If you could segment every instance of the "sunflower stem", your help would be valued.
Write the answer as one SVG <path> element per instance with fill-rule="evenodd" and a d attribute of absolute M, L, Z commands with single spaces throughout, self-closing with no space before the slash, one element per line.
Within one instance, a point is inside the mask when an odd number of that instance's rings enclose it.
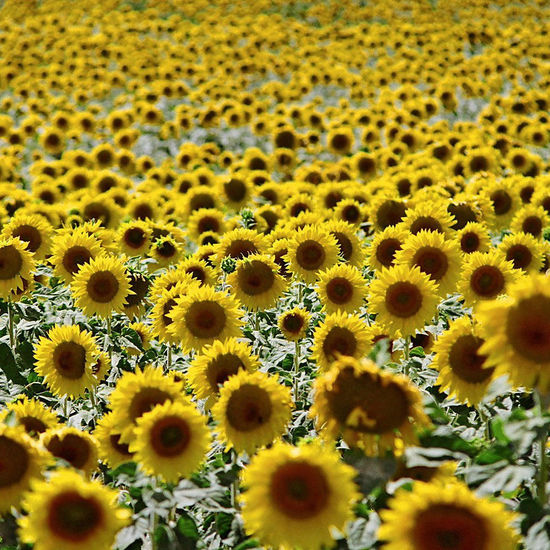
<path fill-rule="evenodd" d="M 546 487 L 548 480 L 548 465 L 546 449 L 548 434 L 547 427 L 543 428 L 539 437 L 539 460 L 537 482 L 537 500 L 543 509 L 547 503 L 547 496 Z M 534 396 L 538 411 L 541 418 L 544 416 L 546 403 L 542 395 L 536 390 Z"/>
<path fill-rule="evenodd" d="M 167 369 L 165 370 L 169 371 L 171 367 L 172 363 L 172 348 L 170 344 L 168 344 L 167 349 Z"/>
<path fill-rule="evenodd" d="M 294 376 L 293 380 L 294 398 L 295 402 L 299 401 L 298 400 L 298 378 L 299 372 L 300 350 L 300 345 L 298 340 L 296 340 L 295 343 L 294 367 Z"/>
<path fill-rule="evenodd" d="M 63 399 L 62 400 L 62 411 L 64 419 L 68 420 L 69 416 L 68 415 L 68 395 L 65 395 Z"/>
<path fill-rule="evenodd" d="M 303 296 L 303 287 L 301 282 L 298 282 L 298 305 L 301 305 Z"/>
<path fill-rule="evenodd" d="M 112 361 L 112 333 L 111 316 L 107 317 L 107 331 L 109 338 L 108 353 L 110 361 L 111 363 Z"/>
<path fill-rule="evenodd" d="M 259 315 L 259 311 L 256 311 L 255 314 L 255 327 L 254 325 L 255 332 L 259 332 L 260 322 Z"/>
<path fill-rule="evenodd" d="M 158 518 L 154 508 L 151 508 L 150 517 L 149 519 L 150 523 L 150 532 L 151 546 L 151 550 L 157 550 L 157 545 L 155 537 L 155 533 L 157 525 Z M 152 485 L 153 492 L 156 492 L 157 486 L 157 478 L 153 476 Z"/>
<path fill-rule="evenodd" d="M 10 344 L 10 348 L 15 356 L 15 345 L 16 347 L 15 331 L 14 318 L 13 305 L 10 299 L 7 303 L 8 313 L 8 325 Z"/>
<path fill-rule="evenodd" d="M 404 353 L 404 374 L 409 377 L 410 369 L 409 361 L 410 359 L 410 343 L 411 339 L 410 335 L 405 336 Z"/>
<path fill-rule="evenodd" d="M 236 511 L 238 508 L 237 498 L 238 488 L 238 476 L 232 482 L 230 487 L 231 495 L 231 505 Z M 236 451 L 233 449 L 231 449 L 232 470 L 236 470 L 238 456 Z"/>

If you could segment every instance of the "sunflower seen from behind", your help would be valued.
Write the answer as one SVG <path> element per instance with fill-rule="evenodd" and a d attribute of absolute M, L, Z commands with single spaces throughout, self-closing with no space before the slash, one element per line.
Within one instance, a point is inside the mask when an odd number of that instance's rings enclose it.
<path fill-rule="evenodd" d="M 19 518 L 19 533 L 22 541 L 28 544 L 33 544 L 36 550 L 76 550 L 83 547 L 98 550 L 108 550 L 113 546 L 117 532 L 130 522 L 131 511 L 117 504 L 118 492 L 103 485 L 98 481 L 88 481 L 76 472 L 68 470 L 60 470 L 53 473 L 48 480 L 34 483 L 31 491 L 26 494 L 23 505 L 28 514 Z"/>
<path fill-rule="evenodd" d="M 324 545 L 333 545 L 332 528 L 344 532 L 347 522 L 353 518 L 353 506 L 360 496 L 353 481 L 356 474 L 353 468 L 341 462 L 339 455 L 332 447 L 314 441 L 309 444 L 294 446 L 279 441 L 270 448 L 259 451 L 242 474 L 242 483 L 248 490 L 241 495 L 242 511 L 245 531 L 265 546 L 320 550 Z"/>

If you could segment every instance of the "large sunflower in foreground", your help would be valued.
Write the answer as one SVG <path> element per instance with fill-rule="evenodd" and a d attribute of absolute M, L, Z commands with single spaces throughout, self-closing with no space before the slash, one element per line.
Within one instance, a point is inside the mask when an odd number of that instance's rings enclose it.
<path fill-rule="evenodd" d="M 506 510 L 503 504 L 497 501 L 478 498 L 464 483 L 453 481 L 443 484 L 439 480 L 430 483 L 416 482 L 411 491 L 399 490 L 394 498 L 389 501 L 389 509 L 382 510 L 380 515 L 383 523 L 378 532 L 378 538 L 386 542 L 384 550 L 514 550 L 518 547 L 519 537 L 510 526 L 516 515 Z"/>
<path fill-rule="evenodd" d="M 217 340 L 224 340 L 231 337 L 238 337 L 241 333 L 240 328 L 243 322 L 241 318 L 243 314 L 236 299 L 221 291 L 217 291 L 211 287 L 207 286 L 201 287 L 193 286 L 186 295 L 179 299 L 168 315 L 172 319 L 172 323 L 168 327 L 169 334 L 176 337 L 180 343 L 183 351 L 199 350 Z"/>
<path fill-rule="evenodd" d="M 117 532 L 130 522 L 131 511 L 116 504 L 118 493 L 96 481 L 86 481 L 78 473 L 68 470 L 61 470 L 52 474 L 49 480 L 34 483 L 30 492 L 26 496 L 22 506 L 29 514 L 19 519 L 19 532 L 22 542 L 34 545 L 35 550 L 77 550 L 83 548 L 98 550 L 109 550 L 113 545 Z"/>
<path fill-rule="evenodd" d="M 308 445 L 304 444 L 296 447 L 282 442 L 275 443 L 271 448 L 260 451 L 242 473 L 242 482 L 249 489 L 240 497 L 243 506 L 242 515 L 246 532 L 259 540 L 262 545 L 271 547 L 298 548 L 302 550 L 318 550 L 324 545 L 330 546 L 333 542 L 332 529 L 344 531 L 347 522 L 353 518 L 353 504 L 360 497 L 353 482 L 356 473 L 351 467 L 342 463 L 338 453 L 332 448 L 316 441 Z"/>
<path fill-rule="evenodd" d="M 437 293 L 437 285 L 416 266 L 411 268 L 404 264 L 380 271 L 376 279 L 371 282 L 369 290 L 369 312 L 377 314 L 377 322 L 386 327 L 394 336 L 398 331 L 401 336 L 407 336 L 424 327 L 424 325 L 432 319 L 436 312 L 439 299 Z"/>
<path fill-rule="evenodd" d="M 488 356 L 485 365 L 489 367 L 496 367 L 496 375 L 507 374 L 512 384 L 516 386 L 536 387 L 545 392 L 550 391 L 550 280 L 547 275 L 536 274 L 524 277 L 509 288 L 509 297 L 480 304 L 476 315 L 481 335 L 485 340 L 479 352 Z"/>
<path fill-rule="evenodd" d="M 162 477 L 165 481 L 175 483 L 182 477 L 189 476 L 198 468 L 205 457 L 211 441 L 210 433 L 206 424 L 206 417 L 200 414 L 193 404 L 179 402 L 167 402 L 157 406 L 137 419 L 137 425 L 134 432 L 134 437 L 129 447 L 130 452 L 135 453 L 135 459 L 147 474 Z"/>
<path fill-rule="evenodd" d="M 218 438 L 226 444 L 226 449 L 233 448 L 239 453 L 245 451 L 251 456 L 257 448 L 271 443 L 284 432 L 290 420 L 292 408 L 290 389 L 280 383 L 278 378 L 259 371 L 251 372 L 242 370 L 235 375 L 230 377 L 220 390 L 220 397 L 212 410 L 212 415 L 218 426 Z"/>
<path fill-rule="evenodd" d="M 345 356 L 359 358 L 364 356 L 370 347 L 368 328 L 365 322 L 355 315 L 336 312 L 326 316 L 325 320 L 314 331 L 311 359 L 316 361 L 321 370 L 326 370 L 340 355 Z"/>
<path fill-rule="evenodd" d="M 23 494 L 28 490 L 32 480 L 42 477 L 42 473 L 48 462 L 48 456 L 35 440 L 30 437 L 21 426 L 10 426 L 0 423 L 0 461 L 1 465 L 0 474 L 0 513 L 8 513 L 12 506 L 18 507 Z"/>
<path fill-rule="evenodd" d="M 31 280 L 31 272 L 34 267 L 34 261 L 32 255 L 27 249 L 27 243 L 22 241 L 18 238 L 8 238 L 0 240 L 0 297 L 5 300 L 10 298 L 12 291 L 24 288 L 25 281 Z"/>
<path fill-rule="evenodd" d="M 406 377 L 381 370 L 370 360 L 359 361 L 347 357 L 334 362 L 330 370 L 315 380 L 314 387 L 314 401 L 310 414 L 317 419 L 317 424 L 325 437 L 335 438 L 341 435 L 348 445 L 363 448 L 367 454 L 376 455 L 383 453 L 387 450 L 401 451 L 404 445 L 417 443 L 416 429 L 429 424 L 429 420 L 422 409 L 422 399 L 419 391 Z"/>
<path fill-rule="evenodd" d="M 434 358 L 430 366 L 440 372 L 436 384 L 441 386 L 441 391 L 448 391 L 450 395 L 454 397 L 461 402 L 474 406 L 482 399 L 489 385 L 493 379 L 494 368 L 483 368 L 487 357 L 478 352 L 484 341 L 477 335 L 477 331 L 468 317 L 462 317 L 450 324 L 449 328 L 439 336 L 434 346 Z"/>
<path fill-rule="evenodd" d="M 53 393 L 60 396 L 67 395 L 71 397 L 83 396 L 86 389 L 90 389 L 96 386 L 98 381 L 93 375 L 92 368 L 99 354 L 99 349 L 91 333 L 85 330 L 81 330 L 77 324 L 67 326 L 55 326 L 51 329 L 46 337 L 42 337 L 36 347 L 34 353 L 36 361 L 35 371 L 39 375 L 44 377 L 44 381 Z"/>
<path fill-rule="evenodd" d="M 107 319 L 114 312 L 123 312 L 126 304 L 126 298 L 130 292 L 130 281 L 126 268 L 119 258 L 108 256 L 100 256 L 81 267 L 74 279 L 71 286 L 71 290 L 74 297 L 76 306 L 81 308 L 86 315 L 92 315 L 96 314 Z"/>
<path fill-rule="evenodd" d="M 224 341 L 216 341 L 205 347 L 193 360 L 188 369 L 187 379 L 197 399 L 208 399 L 207 406 L 211 405 L 217 398 L 220 389 L 227 380 L 241 370 L 252 371 L 257 369 L 260 365 L 259 358 L 253 354 L 252 349 L 249 345 L 234 338 L 230 338 Z"/>

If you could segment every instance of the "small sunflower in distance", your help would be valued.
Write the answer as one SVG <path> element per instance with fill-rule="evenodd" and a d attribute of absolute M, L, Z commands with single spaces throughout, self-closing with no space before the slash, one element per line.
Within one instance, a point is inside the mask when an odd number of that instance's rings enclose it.
<path fill-rule="evenodd" d="M 129 451 L 133 453 L 136 460 L 147 474 L 158 476 L 168 482 L 176 483 L 181 477 L 187 477 L 197 470 L 204 459 L 210 445 L 211 439 L 210 433 L 206 424 L 206 417 L 200 414 L 194 405 L 180 402 L 168 402 L 156 406 L 150 411 L 138 418 L 133 440 L 129 447 Z"/>
<path fill-rule="evenodd" d="M 388 226 L 383 230 L 375 234 L 370 244 L 367 260 L 367 263 L 371 269 L 379 270 L 393 266 L 395 262 L 396 253 L 401 249 L 409 233 L 400 225 L 395 226 Z"/>
<path fill-rule="evenodd" d="M 92 548 L 96 550 L 109 550 L 114 543 L 117 532 L 130 522 L 131 511 L 117 504 L 118 492 L 103 485 L 97 481 L 87 481 L 78 473 L 68 470 L 60 470 L 53 473 L 49 480 L 33 483 L 31 491 L 26 494 L 23 507 L 29 514 L 18 519 L 20 539 L 27 544 L 33 544 L 36 550 L 75 550 L 79 548 Z"/>
<path fill-rule="evenodd" d="M 252 254 L 237 262 L 235 271 L 228 276 L 227 280 L 232 292 L 243 305 L 250 310 L 264 310 L 273 307 L 288 285 L 287 281 L 279 274 L 278 267 L 268 255 Z"/>
<path fill-rule="evenodd" d="M 81 330 L 76 324 L 68 326 L 55 326 L 49 332 L 47 337 L 42 337 L 36 347 L 34 354 L 36 362 L 35 370 L 38 375 L 43 376 L 46 384 L 54 394 L 62 396 L 67 394 L 71 397 L 83 396 L 86 389 L 90 389 L 96 386 L 99 381 L 93 376 L 92 367 L 99 354 L 99 350 L 91 332 Z"/>
<path fill-rule="evenodd" d="M 407 336 L 424 327 L 424 325 L 432 319 L 436 312 L 439 299 L 437 292 L 437 285 L 417 267 L 409 268 L 405 264 L 381 271 L 375 279 L 370 284 L 368 301 L 371 312 L 377 314 L 377 322 L 386 327 L 394 336 L 399 332 L 401 336 Z"/>
<path fill-rule="evenodd" d="M 224 340 L 231 337 L 237 337 L 241 335 L 240 328 L 242 324 L 242 311 L 239 306 L 239 302 L 233 297 L 207 286 L 201 287 L 193 286 L 186 295 L 178 299 L 168 315 L 172 320 L 172 324 L 168 325 L 168 332 L 179 341 L 183 351 L 199 350 L 217 340 Z"/>
<path fill-rule="evenodd" d="M 484 341 L 477 335 L 477 331 L 468 317 L 461 317 L 451 323 L 448 329 L 440 335 L 434 345 L 434 357 L 431 367 L 437 370 L 439 374 L 436 384 L 440 386 L 442 391 L 446 391 L 460 402 L 473 406 L 477 405 L 482 399 L 489 385 L 493 379 L 494 368 L 483 368 L 487 357 L 478 352 Z"/>
<path fill-rule="evenodd" d="M 547 393 L 550 389 L 550 287 L 548 275 L 534 274 L 523 277 L 509 288 L 508 297 L 480 304 L 476 313 L 475 318 L 478 323 L 480 335 L 486 340 L 478 352 L 488 356 L 484 366 L 496 368 L 495 375 L 507 374 L 512 385 L 538 389 Z"/>
<path fill-rule="evenodd" d="M 287 340 L 296 342 L 305 337 L 308 326 L 309 325 L 310 315 L 308 311 L 302 308 L 295 307 L 279 315 L 278 326 L 283 335 Z"/>
<path fill-rule="evenodd" d="M 503 256 L 497 252 L 484 253 L 480 252 L 473 252 L 467 256 L 462 272 L 461 278 L 458 284 L 457 290 L 463 295 L 466 306 L 473 306 L 477 301 L 491 300 L 496 298 L 500 295 L 505 294 L 510 284 L 518 279 L 518 275 L 517 270 L 514 270 L 512 263 L 505 260 Z"/>
<path fill-rule="evenodd" d="M 455 480 L 442 483 L 437 479 L 429 483 L 415 482 L 412 491 L 399 490 L 389 502 L 389 508 L 381 512 L 382 525 L 378 532 L 378 538 L 385 542 L 383 549 L 388 550 L 446 550 L 450 548 L 469 550 L 515 550 L 518 546 L 520 538 L 510 525 L 516 516 L 511 512 L 507 511 L 501 502 L 478 497 L 464 484 Z"/>
<path fill-rule="evenodd" d="M 32 480 L 41 478 L 49 460 L 47 454 L 36 441 L 29 436 L 21 426 L 8 426 L 0 421 L 0 457 L 2 457 L 2 468 L 0 472 L 0 513 L 8 513 L 12 506 L 18 508 L 21 498 L 29 489 Z"/>
<path fill-rule="evenodd" d="M 338 264 L 320 273 L 317 288 L 318 293 L 324 308 L 327 312 L 344 311 L 350 313 L 357 311 L 361 306 L 366 296 L 367 287 L 366 282 L 361 273 L 357 268 L 344 264 Z"/>
<path fill-rule="evenodd" d="M 333 544 L 332 529 L 345 530 L 346 523 L 353 518 L 353 506 L 360 496 L 353 481 L 356 474 L 352 467 L 342 463 L 338 453 L 332 448 L 316 441 L 309 444 L 303 444 L 296 447 L 282 442 L 277 442 L 271 448 L 259 451 L 242 474 L 242 482 L 248 489 L 241 497 L 244 526 L 247 533 L 257 538 L 262 545 L 278 548 L 299 548 L 303 550 L 319 550 L 325 545 Z"/>
<path fill-rule="evenodd" d="M 0 240 L 0 297 L 5 300 L 10 298 L 12 291 L 24 288 L 24 281 L 29 281 L 31 277 L 31 273 L 34 268 L 34 262 L 32 254 L 27 249 L 27 243 L 22 241 L 18 238 L 9 238 Z"/>
<path fill-rule="evenodd" d="M 251 456 L 257 448 L 270 444 L 285 431 L 291 417 L 292 405 L 290 389 L 280 384 L 277 377 L 259 371 L 251 372 L 243 370 L 230 377 L 221 388 L 219 399 L 213 407 L 212 412 L 213 417 L 218 426 L 218 437 L 226 446 L 226 450 L 234 448 L 237 453 L 245 452 Z"/>
<path fill-rule="evenodd" d="M 86 315 L 92 315 L 96 314 L 107 319 L 114 312 L 123 312 L 127 297 L 130 292 L 130 281 L 125 267 L 120 259 L 110 256 L 99 256 L 80 268 L 72 283 L 71 289 L 76 305 L 81 308 Z"/>
<path fill-rule="evenodd" d="M 317 280 L 319 272 L 328 268 L 335 264 L 338 260 L 338 245 L 336 239 L 321 226 L 317 226 L 316 228 L 308 227 L 299 230 L 290 241 L 286 259 L 288 261 L 290 270 L 300 279 L 309 284 L 313 283 Z"/>
<path fill-rule="evenodd" d="M 349 446 L 363 448 L 368 455 L 381 455 L 387 450 L 400 453 L 404 445 L 417 444 L 416 429 L 430 424 L 429 419 L 423 411 L 421 393 L 406 377 L 381 370 L 376 364 L 369 360 L 358 361 L 352 358 L 344 357 L 332 364 L 330 370 L 316 379 L 314 386 L 314 401 L 310 415 L 317 418 L 317 425 L 328 440 L 341 436 Z"/>

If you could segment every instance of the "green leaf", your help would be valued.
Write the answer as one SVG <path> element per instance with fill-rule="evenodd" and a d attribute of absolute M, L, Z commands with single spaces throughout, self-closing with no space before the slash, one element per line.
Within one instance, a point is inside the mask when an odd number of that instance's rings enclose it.
<path fill-rule="evenodd" d="M 178 518 L 177 525 L 177 529 L 181 535 L 188 539 L 195 541 L 199 540 L 200 536 L 195 522 L 193 518 L 187 514 L 183 514 Z"/>
<path fill-rule="evenodd" d="M 0 367 L 4 372 L 8 380 L 17 384 L 25 385 L 27 381 L 22 375 L 18 368 L 14 357 L 9 345 L 6 343 L 0 343 Z"/>
<path fill-rule="evenodd" d="M 216 528 L 218 532 L 222 538 L 226 537 L 230 531 L 233 520 L 233 515 L 221 512 L 216 514 L 215 520 L 216 524 Z"/>
<path fill-rule="evenodd" d="M 260 543 L 255 539 L 247 539 L 236 546 L 234 550 L 244 550 L 261 548 Z"/>

